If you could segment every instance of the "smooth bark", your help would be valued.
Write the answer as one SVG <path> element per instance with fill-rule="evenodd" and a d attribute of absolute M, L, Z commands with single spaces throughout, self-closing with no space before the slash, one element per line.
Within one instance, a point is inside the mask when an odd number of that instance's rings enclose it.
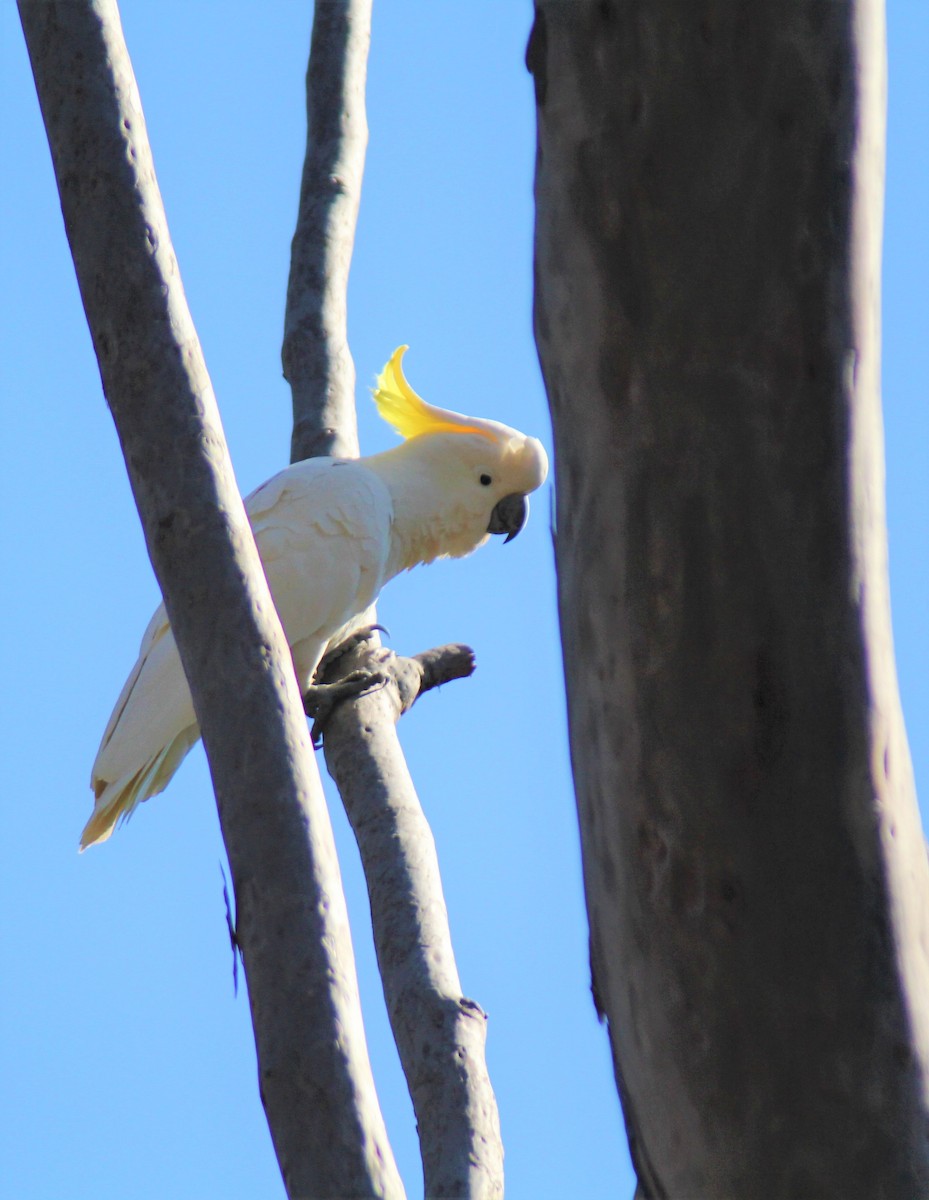
<path fill-rule="evenodd" d="M 400 660 L 371 644 L 338 662 L 340 674 L 354 667 L 382 668 L 386 656 L 392 681 L 387 689 L 340 706 L 324 726 L 324 752 L 357 838 L 368 888 L 375 942 L 389 1016 L 416 1113 L 427 1197 L 492 1200 L 503 1195 L 503 1153 L 497 1109 L 485 1062 L 486 1017 L 478 1005 L 461 995 L 433 839 L 411 780 L 396 732 L 397 717 L 445 666 L 445 678 L 460 677 L 474 668 L 470 650 Z M 324 0 L 316 5 L 307 82 L 308 140 L 292 254 L 282 359 L 293 392 L 294 421 L 292 457 L 358 453 L 354 400 L 355 374 L 346 338 L 346 293 L 366 145 L 364 90 L 371 0 Z M 373 609 L 359 618 L 358 625 L 374 622 Z"/>
<path fill-rule="evenodd" d="M 487 1017 L 478 1004 L 463 995 L 453 951 L 434 841 L 402 752 L 394 725 L 442 657 L 440 650 L 412 659 L 398 659 L 384 651 L 379 665 L 392 677 L 388 686 L 337 709 L 326 726 L 324 741 L 327 766 L 338 787 L 359 846 L 367 882 L 378 962 L 391 1025 L 413 1102 L 421 1148 L 426 1197 L 498 1199 L 503 1196 L 503 1156 L 497 1108 L 485 1061 Z M 455 650 L 470 672 L 474 658 L 465 647 L 447 647 L 445 660 L 452 668 L 438 683 L 466 673 L 454 666 Z M 366 658 L 356 652 L 340 668 L 346 670 L 365 664 Z"/>
<path fill-rule="evenodd" d="M 236 893 L 238 941 L 243 955 L 256 1038 L 261 1092 L 288 1193 L 292 1197 L 403 1196 L 384 1130 L 366 1054 L 348 926 L 331 832 L 287 645 L 271 601 L 234 479 L 209 379 L 183 293 L 151 159 L 139 97 L 113 0 L 20 0 L 20 11 L 50 144 L 69 242 L 106 395 L 115 421 L 151 557 L 187 673 L 210 764 Z"/>
<path fill-rule="evenodd" d="M 291 385 L 293 405 L 292 462 L 317 455 L 357 456 L 359 452 L 355 406 L 355 370 L 348 345 L 346 321 L 347 292 L 368 135 L 365 102 L 365 90 L 371 19 L 371 0 L 316 0 L 306 85 L 307 145 L 301 182 L 298 218 L 292 245 L 282 356 L 285 377 Z"/>
<path fill-rule="evenodd" d="M 889 614 L 879 387 L 879 268 L 883 172 L 884 34 L 880 0 L 711 3 L 703 0 L 539 0 L 527 59 L 537 87 L 538 126 L 535 330 L 555 427 L 559 599 L 596 1001 L 608 1028 L 642 1198 L 911 1198 L 929 1193 L 927 1066 L 929 1062 L 929 878 L 895 676 Z"/>

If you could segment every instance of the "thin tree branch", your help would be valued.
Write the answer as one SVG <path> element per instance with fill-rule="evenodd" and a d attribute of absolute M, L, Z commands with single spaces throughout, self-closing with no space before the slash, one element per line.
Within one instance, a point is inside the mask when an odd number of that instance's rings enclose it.
<path fill-rule="evenodd" d="M 433 840 L 408 774 L 395 729 L 403 687 L 410 703 L 442 664 L 426 656 L 424 661 L 400 660 L 390 687 L 340 706 L 327 724 L 324 737 L 326 757 L 358 839 L 369 892 L 375 938 L 388 1011 L 417 1116 L 427 1196 L 491 1200 L 503 1191 L 502 1149 L 497 1111 L 484 1060 L 485 1017 L 476 1004 L 461 997 Z M 317 0 L 307 85 L 309 133 L 292 261 L 282 358 L 294 398 L 293 458 L 322 453 L 357 454 L 353 370 L 345 336 L 345 299 L 365 147 L 364 83 L 370 0 Z M 339 671 L 367 663 L 379 668 L 384 651 L 358 649 L 339 663 Z M 474 659 L 466 649 L 453 657 L 457 676 L 469 673 Z M 358 624 L 374 621 L 371 611 Z"/>
<path fill-rule="evenodd" d="M 313 686 L 303 695 L 304 711 L 315 720 L 310 734 L 315 747 L 321 744 L 323 730 L 336 707 L 347 700 L 368 692 L 389 682 L 395 687 L 399 706 L 398 716 L 409 710 L 421 695 L 452 680 L 469 677 L 475 670 L 474 650 L 462 644 L 452 644 L 434 648 L 410 658 L 396 655 L 393 651 L 382 647 L 363 653 L 364 667 L 345 672 L 343 660 L 348 662 L 348 650 L 364 641 L 373 640 L 373 629 L 353 634 L 349 646 L 330 653 L 331 662 L 319 664 Z"/>
<path fill-rule="evenodd" d="M 19 7 L 53 159 L 67 233 L 105 391 L 118 431 L 148 547 L 184 663 L 210 764 L 237 901 L 237 939 L 243 953 L 256 1040 L 262 1098 L 290 1197 L 402 1196 L 367 1062 L 347 919 L 331 831 L 286 642 L 274 610 L 232 471 L 212 390 L 181 286 L 152 162 L 139 96 L 113 0 L 20 0 Z"/>
<path fill-rule="evenodd" d="M 422 1154 L 426 1196 L 489 1199 L 503 1196 L 503 1164 L 498 1112 L 485 1061 L 486 1016 L 479 1005 L 463 996 L 455 962 L 434 841 L 412 781 L 396 734 L 395 721 L 412 703 L 425 679 L 432 685 L 468 674 L 474 661 L 467 647 L 444 647 L 413 659 L 376 656 L 379 669 L 388 671 L 389 685 L 337 708 L 325 727 L 324 746 L 327 766 L 338 787 L 359 846 L 367 880 L 376 951 L 390 1019 L 415 1110 Z M 364 666 L 372 657 L 359 647 L 337 663 L 340 674 Z"/>
<path fill-rule="evenodd" d="M 365 104 L 367 59 L 370 40 L 371 0 L 316 0 L 306 87 L 307 109 L 307 147 L 300 190 L 299 213 L 292 247 L 282 351 L 284 374 L 291 386 L 293 403 L 292 462 L 317 455 L 358 456 L 358 444 L 355 405 L 355 371 L 347 340 L 346 311 L 348 283 L 368 135 Z"/>
<path fill-rule="evenodd" d="M 418 653 L 411 658 L 398 659 L 403 674 L 399 673 L 398 686 L 401 703 L 401 713 L 407 711 L 420 696 L 435 688 L 457 679 L 468 678 L 474 671 L 476 666 L 474 652 L 469 646 L 458 643 L 448 644 Z"/>

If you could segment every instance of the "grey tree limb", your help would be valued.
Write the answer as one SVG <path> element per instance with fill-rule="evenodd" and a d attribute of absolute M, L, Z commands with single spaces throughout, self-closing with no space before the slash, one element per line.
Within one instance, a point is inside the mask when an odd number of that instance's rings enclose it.
<path fill-rule="evenodd" d="M 470 677 L 475 668 L 474 651 L 464 644 L 448 644 L 408 657 L 398 656 L 392 651 L 381 647 L 363 654 L 363 665 L 346 673 L 341 661 L 351 648 L 373 637 L 373 630 L 356 632 L 350 640 L 350 645 L 329 652 L 325 659 L 334 659 L 330 664 L 325 661 L 317 668 L 314 684 L 303 694 L 304 711 L 315 720 L 310 734 L 314 746 L 321 745 L 323 732 L 334 709 L 346 700 L 391 683 L 396 688 L 399 709 L 398 716 L 408 711 L 421 695 L 452 680 Z"/>
<path fill-rule="evenodd" d="M 324 725 L 325 756 L 358 840 L 369 893 L 375 942 L 390 1020 L 415 1109 L 423 1161 L 426 1196 L 492 1200 L 503 1193 L 503 1154 L 496 1104 L 484 1061 L 486 1018 L 477 1005 L 461 996 L 433 839 L 408 772 L 394 725 L 402 708 L 455 660 L 458 678 L 473 669 L 473 657 L 465 647 L 456 655 L 400 661 L 378 647 L 357 649 L 338 663 L 338 673 L 392 663 L 388 687 L 340 706 Z M 320 453 L 357 455 L 358 449 L 354 403 L 355 376 L 347 344 L 345 317 L 346 290 L 366 145 L 364 90 L 371 0 L 317 0 L 307 81 L 308 139 L 292 258 L 282 358 L 294 401 L 293 459 Z M 358 624 L 371 624 L 373 610 L 359 618 Z"/>
<path fill-rule="evenodd" d="M 339 789 L 359 847 L 367 882 L 376 950 L 390 1020 L 416 1114 L 422 1154 L 426 1197 L 491 1199 L 503 1197 L 502 1146 L 497 1108 L 485 1062 L 486 1015 L 477 1003 L 463 996 L 454 957 L 434 841 L 400 747 L 395 724 L 422 689 L 471 672 L 473 659 L 468 648 L 455 646 L 427 652 L 415 659 L 398 659 L 388 651 L 376 653 L 375 662 L 389 675 L 388 685 L 337 708 L 325 726 L 324 749 L 328 768 Z M 373 656 L 358 647 L 337 664 L 339 674 L 370 665 Z"/>
<path fill-rule="evenodd" d="M 468 645 L 453 643 L 417 653 L 413 657 L 400 660 L 403 672 L 398 681 L 398 686 L 401 704 L 401 713 L 406 712 L 419 697 L 434 688 L 457 679 L 470 677 L 476 666 L 474 652 Z"/>
<path fill-rule="evenodd" d="M 895 675 L 888 599 L 879 382 L 879 296 L 884 120 L 884 33 L 881 1 L 697 4 L 690 0 L 539 0 L 527 58 L 535 79 L 538 125 L 535 331 L 555 428 L 559 601 L 596 1003 L 606 1020 L 642 1198 L 914 1197 L 929 1194 L 927 1067 L 929 1060 L 929 877 Z"/>
<path fill-rule="evenodd" d="M 368 133 L 365 102 L 365 90 L 371 19 L 371 0 L 316 0 L 306 85 L 307 145 L 300 190 L 298 219 L 292 245 L 282 355 L 284 374 L 291 387 L 293 404 L 292 462 L 317 455 L 354 457 L 359 454 L 355 405 L 355 371 L 348 345 L 346 312 L 348 281 L 358 212 Z"/>
<path fill-rule="evenodd" d="M 347 918 L 329 821 L 286 642 L 274 609 L 235 482 L 212 389 L 186 303 L 157 185 L 140 100 L 113 0 L 19 0 L 19 8 L 52 154 L 66 228 L 106 396 L 114 418 L 149 550 L 189 681 L 210 765 L 236 894 L 238 926 L 256 1039 L 261 1093 L 288 1194 L 292 1197 L 403 1197 L 367 1060 Z"/>

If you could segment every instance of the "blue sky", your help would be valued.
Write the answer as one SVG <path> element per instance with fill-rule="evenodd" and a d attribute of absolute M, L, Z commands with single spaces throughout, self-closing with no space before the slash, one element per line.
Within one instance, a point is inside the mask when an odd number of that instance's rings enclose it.
<path fill-rule="evenodd" d="M 258 1095 L 246 998 L 233 998 L 219 864 L 223 851 L 202 750 L 193 753 L 171 786 L 106 845 L 77 857 L 77 837 L 90 808 L 89 769 L 104 725 L 158 597 L 82 315 L 19 24 L 10 3 L 0 10 L 0 137 L 6 168 L 0 193 L 2 498 L 5 845 L 0 873 L 0 1172 L 4 1194 L 27 1200 L 283 1195 Z M 490 1013 L 488 1059 L 501 1110 L 510 1197 L 591 1200 L 632 1194 L 632 1182 L 604 1033 L 590 1003 L 578 846 L 566 742 L 546 494 L 538 496 L 528 530 L 506 549 L 498 541 L 464 563 L 438 564 L 390 584 L 379 611 L 401 653 L 456 639 L 476 647 L 478 674 L 426 698 L 403 720 L 402 739 L 437 841 L 463 988 Z M 397 343 L 412 345 L 405 364 L 414 387 L 435 403 L 502 420 L 551 441 L 531 330 L 533 99 L 522 58 L 532 12 L 528 2 L 376 4 L 368 99 L 371 136 L 349 302 L 364 451 L 384 449 L 394 438 L 368 404 L 366 387 Z M 240 487 L 247 492 L 287 462 L 290 415 L 279 359 L 288 260 L 304 141 L 303 86 L 311 7 L 307 0 L 252 6 L 124 0 L 122 12 L 183 279 L 214 383 Z M 885 252 L 884 381 L 893 600 L 898 663 L 918 782 L 929 796 L 929 656 L 925 631 L 929 576 L 929 444 L 926 214 L 929 210 L 929 5 L 920 0 L 889 2 L 891 86 Z M 411 1197 L 422 1193 L 413 1117 L 384 1016 L 356 851 L 336 801 L 333 809 L 350 906 L 372 1059 L 392 1142 Z"/>

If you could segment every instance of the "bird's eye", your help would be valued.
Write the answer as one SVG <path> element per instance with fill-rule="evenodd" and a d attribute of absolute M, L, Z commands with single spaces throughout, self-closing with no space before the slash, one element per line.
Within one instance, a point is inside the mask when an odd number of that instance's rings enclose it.
<path fill-rule="evenodd" d="M 490 486 L 492 482 L 492 477 L 488 474 L 484 473 L 480 475 L 480 481 L 481 485 L 486 486 Z"/>

